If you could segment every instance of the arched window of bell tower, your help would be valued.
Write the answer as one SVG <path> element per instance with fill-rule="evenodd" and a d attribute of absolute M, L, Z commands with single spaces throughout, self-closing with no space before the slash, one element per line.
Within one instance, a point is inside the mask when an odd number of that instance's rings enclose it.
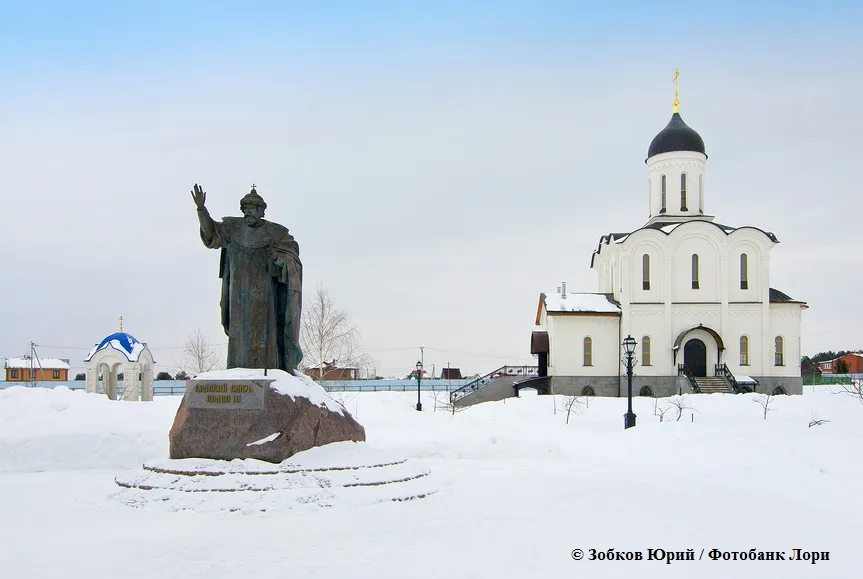
<path fill-rule="evenodd" d="M 699 213 L 704 213 L 704 178 L 703 173 L 699 175 L 698 185 Z"/>
<path fill-rule="evenodd" d="M 681 173 L 680 180 L 681 202 L 680 211 L 687 211 L 687 178 L 686 173 Z"/>
<path fill-rule="evenodd" d="M 660 179 L 661 189 L 661 206 L 660 213 L 666 213 L 666 175 L 662 174 Z"/>

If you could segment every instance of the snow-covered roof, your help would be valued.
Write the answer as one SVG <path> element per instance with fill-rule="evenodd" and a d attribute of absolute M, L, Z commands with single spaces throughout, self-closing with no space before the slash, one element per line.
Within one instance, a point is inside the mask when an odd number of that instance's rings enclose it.
<path fill-rule="evenodd" d="M 735 381 L 740 384 L 758 384 L 757 380 L 749 376 L 743 375 L 734 375 Z"/>
<path fill-rule="evenodd" d="M 619 314 L 621 311 L 620 307 L 610 300 L 609 296 L 605 294 L 583 293 L 569 293 L 563 294 L 555 293 L 545 294 L 545 306 L 547 312 L 573 312 L 596 313 L 614 313 Z"/>
<path fill-rule="evenodd" d="M 53 358 L 38 358 L 32 359 L 28 357 L 22 357 L 18 358 L 6 358 L 6 368 L 15 369 L 21 369 L 30 368 L 32 363 L 32 368 L 53 369 L 69 369 L 70 365 L 64 360 Z"/>
<path fill-rule="evenodd" d="M 84 361 L 89 362 L 96 353 L 107 348 L 113 348 L 125 356 L 128 361 L 133 362 L 137 362 L 141 353 L 147 348 L 146 343 L 140 342 L 130 334 L 122 332 L 117 332 L 106 337 L 90 351 Z"/>

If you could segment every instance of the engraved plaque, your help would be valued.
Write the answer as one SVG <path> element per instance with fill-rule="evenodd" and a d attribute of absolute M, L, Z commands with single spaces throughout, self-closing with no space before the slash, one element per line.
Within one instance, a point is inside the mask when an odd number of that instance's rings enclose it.
<path fill-rule="evenodd" d="M 256 380 L 226 379 L 219 380 L 215 379 L 197 380 L 193 379 L 186 382 L 186 393 L 189 408 L 224 409 L 255 409 L 260 410 L 264 408 L 264 401 L 265 389 L 273 380 L 264 379 Z"/>

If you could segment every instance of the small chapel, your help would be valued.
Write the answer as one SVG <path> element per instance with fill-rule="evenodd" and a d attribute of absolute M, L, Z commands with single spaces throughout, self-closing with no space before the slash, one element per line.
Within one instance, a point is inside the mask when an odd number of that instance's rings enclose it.
<path fill-rule="evenodd" d="M 651 140 L 645 161 L 649 186 L 647 221 L 638 230 L 602 235 L 591 257 L 591 267 L 598 275 L 598 293 L 568 293 L 565 282 L 553 292 L 540 294 L 530 350 L 539 359 L 539 376 L 548 376 L 553 393 L 575 395 L 627 396 L 627 385 L 622 343 L 628 335 L 637 340 L 632 395 L 667 396 L 682 393 L 730 393 L 803 394 L 800 369 L 802 312 L 808 304 L 770 285 L 770 252 L 779 241 L 775 234 L 753 225 L 729 226 L 708 213 L 706 189 L 707 154 L 703 138 L 680 116 L 677 83 L 679 72 L 675 71 L 675 98 L 670 122 Z"/>
<path fill-rule="evenodd" d="M 100 384 L 103 392 L 110 400 L 117 400 L 120 393 L 123 401 L 152 401 L 154 396 L 153 373 L 155 362 L 147 344 L 139 341 L 132 335 L 123 331 L 123 319 L 121 315 L 120 320 L 119 331 L 110 334 L 94 345 L 85 359 L 86 393 L 98 393 Z"/>

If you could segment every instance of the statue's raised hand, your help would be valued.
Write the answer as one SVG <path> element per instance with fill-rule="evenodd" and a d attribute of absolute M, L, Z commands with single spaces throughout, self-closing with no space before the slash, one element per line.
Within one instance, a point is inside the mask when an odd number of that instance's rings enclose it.
<path fill-rule="evenodd" d="M 192 192 L 191 193 L 193 199 L 196 205 L 198 210 L 202 210 L 205 206 L 206 194 L 202 188 L 196 183 Z"/>

